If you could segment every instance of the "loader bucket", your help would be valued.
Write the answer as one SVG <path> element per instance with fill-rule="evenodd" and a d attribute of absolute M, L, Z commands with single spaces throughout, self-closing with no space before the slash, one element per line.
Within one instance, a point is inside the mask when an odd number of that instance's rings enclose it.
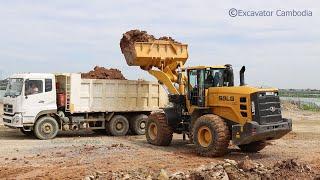
<path fill-rule="evenodd" d="M 170 41 L 162 40 L 156 40 L 151 42 L 135 42 L 134 45 L 122 50 L 123 55 L 124 54 L 126 61 L 129 66 L 139 66 L 143 69 L 151 69 L 152 67 L 156 67 L 160 69 L 163 67 L 175 62 L 176 61 L 180 61 L 184 65 L 188 57 L 188 52 L 186 44 L 174 43 Z"/>

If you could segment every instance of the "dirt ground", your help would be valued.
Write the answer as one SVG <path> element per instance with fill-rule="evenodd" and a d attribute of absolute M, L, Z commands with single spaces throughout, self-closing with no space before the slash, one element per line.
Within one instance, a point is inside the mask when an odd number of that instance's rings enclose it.
<path fill-rule="evenodd" d="M 307 163 L 316 174 L 320 174 L 320 113 L 309 112 L 305 111 L 284 111 L 284 116 L 293 119 L 293 131 L 282 139 L 271 142 L 270 145 L 259 153 L 253 154 L 246 154 L 241 152 L 235 147 L 230 147 L 230 154 L 220 158 L 216 158 L 200 157 L 195 154 L 194 146 L 182 140 L 181 135 L 175 135 L 172 145 L 168 147 L 158 147 L 147 144 L 144 136 L 113 137 L 102 135 L 97 135 L 90 132 L 83 132 L 75 134 L 61 133 L 56 139 L 43 141 L 28 137 L 24 135 L 17 130 L 8 129 L 0 125 L 0 179 L 83 179 L 91 175 L 98 174 L 105 177 L 109 174 L 116 172 L 129 171 L 141 171 L 152 174 L 159 173 L 162 168 L 169 173 L 193 169 L 205 164 L 211 163 L 217 163 L 229 159 L 237 161 L 243 160 L 247 155 L 253 161 L 264 164 L 266 166 L 271 166 L 281 160 L 285 160 L 295 158 L 301 162 Z M 291 179 L 299 178 L 295 177 L 295 174 L 291 174 Z"/>

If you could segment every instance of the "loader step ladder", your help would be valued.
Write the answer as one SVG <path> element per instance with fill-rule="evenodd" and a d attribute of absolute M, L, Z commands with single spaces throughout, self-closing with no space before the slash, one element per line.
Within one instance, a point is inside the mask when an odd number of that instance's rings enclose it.
<path fill-rule="evenodd" d="M 66 90 L 65 88 L 66 94 L 66 101 L 65 110 L 66 112 L 70 112 L 70 97 L 71 91 L 70 93 L 71 89 L 70 76 L 66 76 Z"/>

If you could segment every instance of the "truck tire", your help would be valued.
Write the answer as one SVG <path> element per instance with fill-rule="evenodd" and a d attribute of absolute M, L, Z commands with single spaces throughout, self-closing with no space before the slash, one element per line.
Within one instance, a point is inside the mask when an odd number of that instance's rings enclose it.
<path fill-rule="evenodd" d="M 148 142 L 148 143 L 159 146 L 169 146 L 172 140 L 173 132 L 171 128 L 167 123 L 167 121 L 166 117 L 164 113 L 154 113 L 150 115 L 147 120 L 146 133 L 146 138 Z"/>
<path fill-rule="evenodd" d="M 141 115 L 137 115 L 130 119 L 130 128 L 133 133 L 137 135 L 143 135 L 145 134 L 145 130 L 148 116 L 143 114 L 139 114 Z"/>
<path fill-rule="evenodd" d="M 196 144 L 196 149 L 197 153 L 203 156 L 215 157 L 224 155 L 228 152 L 228 148 L 230 140 L 230 134 L 229 129 L 225 122 L 221 117 L 212 114 L 208 114 L 202 116 L 197 119 L 194 125 L 193 130 L 193 139 L 195 146 Z"/>
<path fill-rule="evenodd" d="M 35 125 L 34 126 L 34 133 L 37 138 L 42 140 L 53 139 L 57 134 L 59 130 L 59 127 L 58 123 L 53 117 L 45 116 L 36 121 Z"/>
<path fill-rule="evenodd" d="M 121 115 L 115 115 L 107 124 L 109 132 L 114 136 L 123 136 L 127 134 L 129 129 L 129 123 L 126 117 Z"/>
<path fill-rule="evenodd" d="M 250 144 L 238 145 L 238 147 L 242 150 L 240 151 L 247 152 L 251 152 L 253 153 L 258 152 L 265 148 L 266 146 L 267 145 L 265 141 L 255 141 L 257 142 L 248 143 Z"/>
<path fill-rule="evenodd" d="M 26 131 L 22 128 L 20 128 L 20 130 L 24 135 L 29 136 L 33 136 L 34 134 L 35 133 L 31 130 L 32 131 Z"/>

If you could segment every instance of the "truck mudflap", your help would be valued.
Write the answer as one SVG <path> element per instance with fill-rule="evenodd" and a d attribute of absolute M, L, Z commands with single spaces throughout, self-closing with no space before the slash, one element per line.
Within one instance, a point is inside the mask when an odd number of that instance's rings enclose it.
<path fill-rule="evenodd" d="M 264 125 L 261 125 L 254 121 L 249 122 L 251 123 L 247 123 L 244 125 L 233 125 L 232 128 L 232 138 L 233 144 L 237 145 L 248 144 L 252 142 L 259 141 L 273 140 L 278 139 L 282 137 L 291 131 L 292 131 L 292 120 L 290 119 L 283 119 L 283 121 L 282 122 Z"/>

